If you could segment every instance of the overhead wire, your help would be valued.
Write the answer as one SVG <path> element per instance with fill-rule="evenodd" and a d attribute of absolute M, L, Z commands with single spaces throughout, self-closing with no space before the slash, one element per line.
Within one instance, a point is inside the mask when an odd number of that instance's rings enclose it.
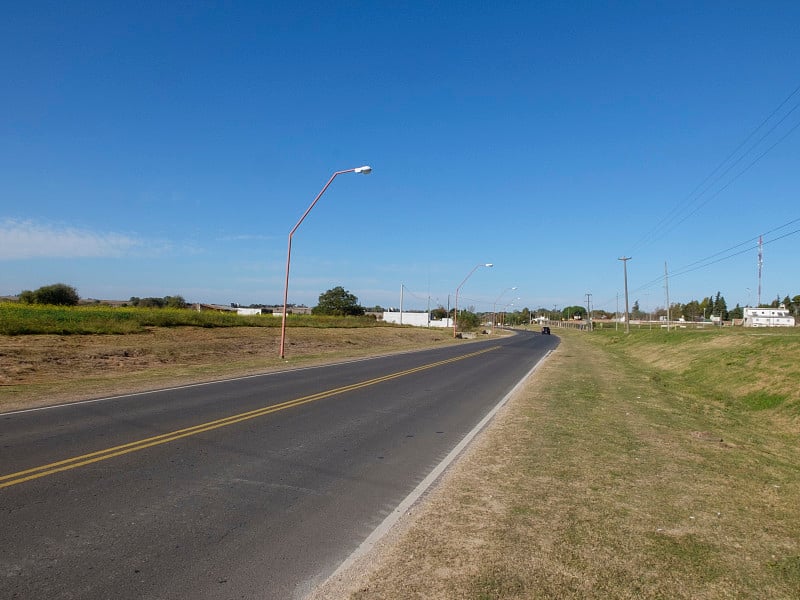
<path fill-rule="evenodd" d="M 794 126 L 776 142 L 763 152 L 743 170 L 710 197 L 696 207 L 689 213 L 675 223 L 682 210 L 688 210 L 702 198 L 715 185 L 771 134 L 800 106 L 800 101 L 796 104 L 776 123 L 709 184 L 708 182 L 779 112 L 800 90 L 800 84 L 754 129 L 682 200 L 677 203 L 668 214 L 634 244 L 632 251 L 638 251 L 650 243 L 657 241 L 674 229 L 699 210 L 728 187 L 796 129 L 800 123 Z"/>
<path fill-rule="evenodd" d="M 771 151 L 800 127 L 800 122 L 796 123 L 709 196 L 706 195 L 744 160 L 750 155 L 790 117 L 800 106 L 800 102 L 795 103 L 787 112 L 764 133 L 752 143 L 734 161 L 730 162 L 789 102 L 800 90 L 798 85 L 689 193 L 684 199 L 677 203 L 667 215 L 637 241 L 632 250 L 639 250 L 660 239 L 696 214 L 711 201 L 727 189 Z M 666 275 L 675 277 L 707 267 L 753 250 L 756 238 L 752 238 L 689 264 Z M 660 276 L 632 291 L 634 293 L 647 289 L 663 281 L 665 276 Z M 762 242 L 766 245 L 800 232 L 796 230 Z M 795 219 L 761 235 L 765 236 L 785 228 L 799 221 Z M 614 299 L 603 302 L 599 306 L 608 306 Z M 731 252 L 749 244 L 751 245 L 741 251 Z"/>
<path fill-rule="evenodd" d="M 669 278 L 675 278 L 702 269 L 757 249 L 758 247 L 757 241 L 762 238 L 761 245 L 765 246 L 799 233 L 800 228 L 763 241 L 764 237 L 800 222 L 800 218 L 796 218 L 766 232 L 748 239 L 723 250 L 717 252 L 671 271 L 667 274 Z M 628 292 L 634 294 L 651 288 L 664 281 L 665 276 L 661 275 Z M 607 301 L 601 306 L 607 306 L 612 301 Z M 737 250 L 746 245 L 745 249 Z"/>

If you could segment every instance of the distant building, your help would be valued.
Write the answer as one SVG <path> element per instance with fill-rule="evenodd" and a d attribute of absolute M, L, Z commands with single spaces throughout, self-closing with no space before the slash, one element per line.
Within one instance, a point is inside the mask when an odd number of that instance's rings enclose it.
<path fill-rule="evenodd" d="M 312 309 L 304 305 L 287 305 L 287 314 L 302 315 L 308 315 L 312 314 Z M 271 314 L 274 316 L 278 316 L 282 317 L 283 313 L 283 307 L 281 304 L 280 306 L 276 306 L 271 309 Z M 269 312 L 265 309 L 263 314 L 269 314 Z"/>
<path fill-rule="evenodd" d="M 223 312 L 236 313 L 237 309 L 233 307 L 229 306 L 214 304 L 199 303 L 195 303 L 190 306 L 193 310 L 200 312 L 212 311 L 213 312 Z"/>
<path fill-rule="evenodd" d="M 783 304 L 778 308 L 745 308 L 743 323 L 744 327 L 795 327 L 795 319 Z"/>
<path fill-rule="evenodd" d="M 447 328 L 453 326 L 452 319 L 448 318 L 437 320 L 431 319 L 429 313 L 425 312 L 403 312 L 385 311 L 382 316 L 383 322 L 424 327 L 434 327 Z"/>

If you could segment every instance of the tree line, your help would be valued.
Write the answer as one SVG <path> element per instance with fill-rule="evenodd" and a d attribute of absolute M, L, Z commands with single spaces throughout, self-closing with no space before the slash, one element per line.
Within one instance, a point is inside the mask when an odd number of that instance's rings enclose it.
<path fill-rule="evenodd" d="M 718 317 L 723 321 L 744 318 L 744 308 L 737 303 L 734 308 L 729 308 L 724 296 L 718 291 L 715 295 L 711 295 L 700 300 L 692 300 L 686 303 L 670 303 L 670 319 L 684 318 L 689 321 L 696 321 Z M 800 312 L 800 293 L 793 296 L 785 295 L 782 300 L 779 293 L 771 302 L 759 304 L 758 308 L 778 308 L 782 305 L 797 317 Z M 638 310 L 638 300 L 630 314 L 632 319 L 646 319 L 649 314 Z M 662 316 L 666 316 L 667 312 L 664 308 L 659 308 L 652 312 L 652 317 L 657 319 Z"/>
<path fill-rule="evenodd" d="M 75 287 L 62 283 L 57 283 L 41 287 L 35 290 L 25 290 L 19 293 L 18 302 L 25 304 L 36 304 L 60 306 L 75 306 L 79 304 L 81 299 Z M 181 295 L 174 296 L 138 298 L 134 296 L 127 302 L 131 306 L 146 308 L 185 308 L 189 305 Z"/>
<path fill-rule="evenodd" d="M 738 304 L 730 310 L 724 296 L 718 291 L 712 295 L 685 303 L 671 303 L 669 317 L 676 320 L 682 317 L 690 321 L 695 321 L 718 317 L 723 320 L 743 319 L 744 308 Z M 368 310 L 360 304 L 357 297 L 342 286 L 337 286 L 320 294 L 317 305 L 312 308 L 312 314 L 332 316 L 363 316 Z M 62 283 L 58 283 L 20 292 L 18 297 L 20 303 L 74 306 L 81 302 L 76 288 Z M 531 310 L 527 308 L 503 313 L 505 323 L 515 325 L 528 323 L 535 317 L 542 316 L 552 319 L 586 319 L 587 307 L 575 305 L 553 310 L 542 308 Z M 185 308 L 189 305 L 181 295 L 160 297 L 131 297 L 128 302 L 130 306 L 146 308 Z M 782 305 L 797 317 L 800 312 L 800 294 L 781 298 L 779 293 L 770 303 L 759 305 L 766 308 L 777 308 Z M 651 312 L 642 311 L 638 298 L 634 302 L 630 313 L 633 320 L 657 319 L 668 314 L 665 308 L 658 308 Z M 476 327 L 491 313 L 484 313 L 480 316 L 472 309 L 459 311 L 458 320 L 465 328 Z M 432 318 L 441 319 L 453 316 L 454 310 L 439 306 L 431 311 Z M 616 314 L 602 310 L 592 310 L 591 316 L 596 319 L 613 318 Z"/>

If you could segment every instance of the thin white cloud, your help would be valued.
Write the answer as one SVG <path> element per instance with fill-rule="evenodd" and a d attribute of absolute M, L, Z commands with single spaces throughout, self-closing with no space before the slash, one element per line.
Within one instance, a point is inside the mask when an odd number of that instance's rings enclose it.
<path fill-rule="evenodd" d="M 142 240 L 126 235 L 111 232 L 105 233 L 65 226 L 57 226 L 37 223 L 27 220 L 6 219 L 0 223 L 0 260 L 13 260 L 39 258 L 110 258 L 120 257 L 140 252 L 148 246 Z"/>

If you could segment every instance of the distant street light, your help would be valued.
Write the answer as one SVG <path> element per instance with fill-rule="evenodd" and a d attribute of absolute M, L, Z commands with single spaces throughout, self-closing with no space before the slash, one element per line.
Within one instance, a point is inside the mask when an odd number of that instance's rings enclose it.
<path fill-rule="evenodd" d="M 518 296 L 516 299 L 502 306 L 503 310 L 501 313 L 501 326 L 505 327 L 505 319 L 506 313 L 511 307 L 515 306 L 515 302 L 516 302 L 522 299 Z"/>
<path fill-rule="evenodd" d="M 328 181 L 305 212 L 290 232 L 288 236 L 288 246 L 286 268 L 284 297 L 282 319 L 280 346 L 279 357 L 284 358 L 286 324 L 290 265 L 292 242 L 293 235 L 303 221 L 336 177 L 341 174 L 350 173 L 370 174 L 373 169 L 369 166 L 364 166 L 335 172 Z"/>
<path fill-rule="evenodd" d="M 517 286 L 506 288 L 495 300 L 493 306 L 492 326 L 491 331 L 492 336 L 494 332 L 495 323 L 496 319 L 496 307 L 498 302 L 505 293 L 509 291 L 516 290 Z"/>
<path fill-rule="evenodd" d="M 458 302 L 458 297 L 460 289 L 469 278 L 478 268 L 483 267 L 491 268 L 494 265 L 491 263 L 485 263 L 483 264 L 479 264 L 475 266 L 459 285 L 456 290 L 455 297 L 455 303 L 453 323 L 453 331 L 454 339 L 457 335 L 457 324 Z"/>

